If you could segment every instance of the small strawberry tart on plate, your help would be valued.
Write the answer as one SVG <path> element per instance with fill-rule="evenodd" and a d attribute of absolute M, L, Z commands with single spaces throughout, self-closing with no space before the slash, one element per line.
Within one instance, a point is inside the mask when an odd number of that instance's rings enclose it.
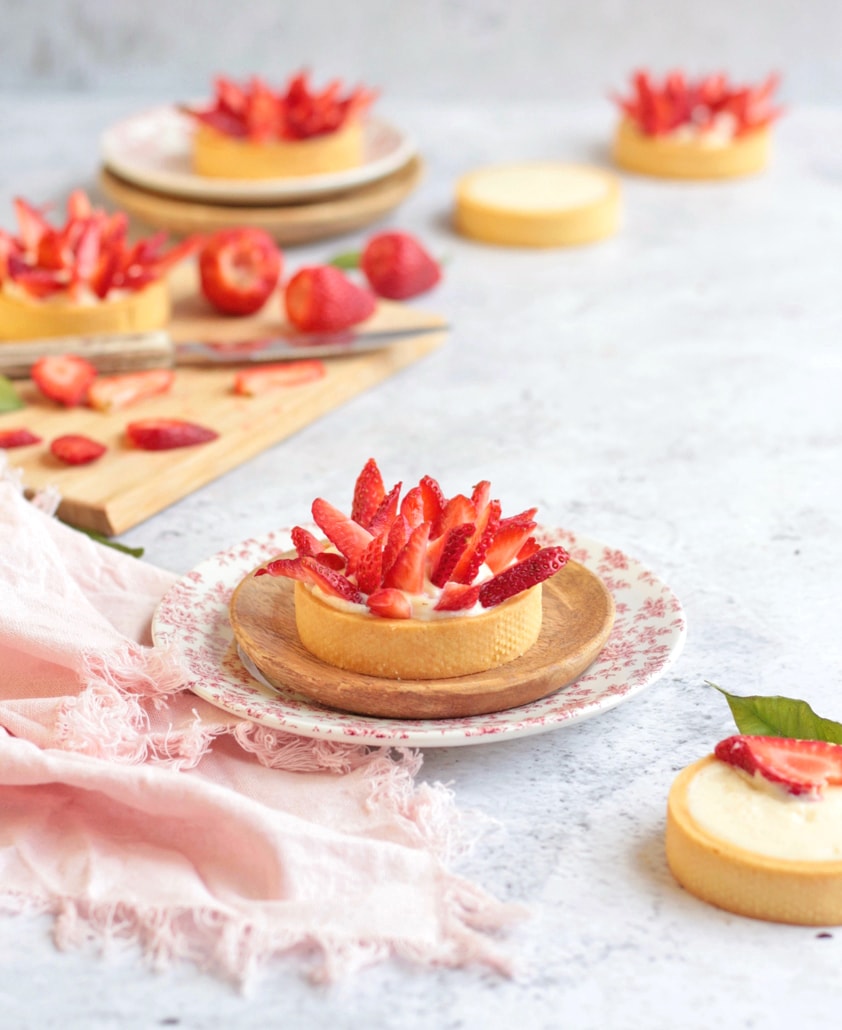
<path fill-rule="evenodd" d="M 130 245 L 127 239 L 128 220 L 124 212 L 109 214 L 92 206 L 86 194 L 77 189 L 68 200 L 66 221 L 62 225 L 52 226 L 43 212 L 19 197 L 14 203 L 19 227 L 17 235 L 0 230 L 0 342 L 77 335 L 112 334 L 149 331 L 166 326 L 170 316 L 170 296 L 166 276 L 170 269 L 197 248 L 197 241 L 190 238 L 167 250 L 164 232 Z"/>
<path fill-rule="evenodd" d="M 622 113 L 614 141 L 613 154 L 615 162 L 624 169 L 657 177 L 685 179 L 717 179 L 744 176 L 761 172 L 768 162 L 771 145 L 771 125 L 781 112 L 771 101 L 778 84 L 778 77 L 772 74 L 759 86 L 733 86 L 724 75 L 711 75 L 692 82 L 680 72 L 672 72 L 659 84 L 644 70 L 633 75 L 630 94 L 616 98 Z"/>
<path fill-rule="evenodd" d="M 298 526 L 291 536 L 297 551 L 262 565 L 236 589 L 230 607 L 231 625 L 241 649 L 269 681 L 288 686 L 291 669 L 297 666 L 295 689 L 331 706 L 365 714 L 433 718 L 500 710 L 544 696 L 575 678 L 597 657 L 614 623 L 613 599 L 598 577 L 570 559 L 563 546 L 540 546 L 533 535 L 535 508 L 505 518 L 487 480 L 477 484 L 470 493 L 446 497 L 437 481 L 428 475 L 401 497 L 401 482 L 387 491 L 377 464 L 371 458 L 357 479 L 349 515 L 318 497 L 311 508 L 318 534 Z M 296 640 L 279 632 L 293 610 Z"/>
<path fill-rule="evenodd" d="M 183 108 L 197 123 L 193 139 L 193 169 L 200 176 L 233 180 L 280 179 L 328 174 L 357 167 L 363 163 L 365 151 L 363 134 L 365 116 L 374 99 L 374 93 L 361 87 L 345 92 L 340 81 L 333 81 L 320 91 L 312 88 L 305 72 L 292 76 L 284 88 L 275 90 L 257 76 L 241 84 L 220 76 L 215 81 L 214 95 L 208 106 Z"/>
<path fill-rule="evenodd" d="M 669 866 L 679 883 L 700 899 L 737 914 L 777 922 L 807 925 L 842 925 L 842 746 L 821 741 L 745 735 L 736 735 L 718 743 L 713 754 L 684 769 L 675 780 L 669 795 L 666 834 L 666 853 Z"/>

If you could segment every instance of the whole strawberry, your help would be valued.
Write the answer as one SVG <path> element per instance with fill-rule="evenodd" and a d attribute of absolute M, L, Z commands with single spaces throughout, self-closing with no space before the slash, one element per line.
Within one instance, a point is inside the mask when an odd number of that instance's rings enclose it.
<path fill-rule="evenodd" d="M 441 269 L 436 261 L 413 236 L 406 233 L 393 231 L 380 233 L 369 239 L 362 253 L 360 266 L 375 293 L 387 299 L 400 300 L 411 298 L 427 291 L 437 284 L 441 278 Z"/>
<path fill-rule="evenodd" d="M 284 293 L 286 310 L 289 321 L 297 328 L 305 332 L 331 332 L 343 330 L 363 321 L 374 313 L 376 301 L 369 291 L 355 284 L 338 268 L 326 265 L 303 267 L 290 280 Z"/>

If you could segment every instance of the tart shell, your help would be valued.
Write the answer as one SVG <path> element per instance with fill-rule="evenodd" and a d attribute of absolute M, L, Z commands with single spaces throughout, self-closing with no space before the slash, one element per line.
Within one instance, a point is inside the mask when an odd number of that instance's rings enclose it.
<path fill-rule="evenodd" d="M 666 854 L 669 867 L 680 884 L 701 900 L 736 914 L 769 921 L 810 926 L 842 924 L 842 861 L 788 861 L 750 852 L 711 834 L 699 826 L 692 817 L 688 803 L 688 790 L 693 779 L 702 768 L 717 760 L 711 755 L 684 769 L 675 780 L 669 794 L 666 830 Z"/>
<path fill-rule="evenodd" d="M 138 291 L 114 300 L 90 304 L 77 304 L 61 297 L 39 300 L 9 295 L 0 290 L 0 340 L 40 339 L 49 337 L 144 332 L 160 328 L 169 322 L 171 306 L 168 284 L 162 280 L 151 284 Z"/>
<path fill-rule="evenodd" d="M 354 120 L 335 132 L 297 141 L 275 141 L 260 143 L 228 136 L 204 124 L 197 125 L 193 139 L 193 167 L 197 175 L 234 180 L 253 180 L 308 176 L 342 171 L 362 165 L 364 154 L 364 139 L 362 122 Z"/>
<path fill-rule="evenodd" d="M 770 157 L 771 139 L 768 128 L 757 129 L 722 145 L 705 144 L 699 139 L 679 139 L 661 136 L 649 136 L 643 133 L 627 118 L 619 123 L 613 146 L 613 157 L 617 165 L 627 170 L 656 177 L 683 179 L 719 179 L 745 176 L 760 173 L 766 166 Z"/>

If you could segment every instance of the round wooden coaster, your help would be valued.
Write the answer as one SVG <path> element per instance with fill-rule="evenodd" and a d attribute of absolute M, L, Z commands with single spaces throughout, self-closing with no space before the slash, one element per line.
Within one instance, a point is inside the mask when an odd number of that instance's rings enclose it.
<path fill-rule="evenodd" d="M 598 576 L 573 560 L 543 585 L 543 620 L 540 638 L 525 655 L 496 669 L 464 677 L 422 681 L 392 680 L 344 671 L 320 661 L 302 647 L 298 639 L 293 602 L 294 581 L 284 577 L 247 575 L 235 590 L 229 608 L 231 624 L 238 645 L 270 684 L 280 691 L 292 691 L 328 707 L 369 716 L 419 719 L 464 717 L 506 710 L 542 698 L 575 680 L 591 664 L 605 644 L 614 622 L 614 600 Z"/>
<path fill-rule="evenodd" d="M 269 232 L 280 245 L 301 244 L 344 234 L 366 226 L 383 217 L 405 200 L 418 184 L 423 172 L 423 161 L 415 156 L 404 166 L 386 177 L 360 187 L 309 202 L 278 205 L 244 205 L 197 202 L 144 189 L 121 178 L 104 166 L 99 170 L 99 186 L 115 205 L 149 226 L 181 235 L 238 227 L 259 227 Z"/>

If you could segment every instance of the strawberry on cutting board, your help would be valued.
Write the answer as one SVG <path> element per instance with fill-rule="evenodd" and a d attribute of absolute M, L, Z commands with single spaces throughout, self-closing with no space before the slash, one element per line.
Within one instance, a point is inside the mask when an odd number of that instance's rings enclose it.
<path fill-rule="evenodd" d="M 255 313 L 267 302 L 279 282 L 283 263 L 281 252 L 272 237 L 266 231 L 256 228 L 235 228 L 216 232 L 203 244 L 199 256 L 200 287 L 204 296 L 217 311 L 228 315 L 241 316 Z"/>
<path fill-rule="evenodd" d="M 92 408 L 104 412 L 108 412 L 124 408 L 143 400 L 169 391 L 175 380 L 175 374 L 171 369 L 157 368 L 128 373 L 97 377 L 89 387 L 87 393 L 87 402 Z"/>
<path fill-rule="evenodd" d="M 50 451 L 58 459 L 68 465 L 87 465 L 99 459 L 108 450 L 105 445 L 87 436 L 80 434 L 65 434 L 54 439 L 50 445 Z"/>
<path fill-rule="evenodd" d="M 287 316 L 294 326 L 303 332 L 331 332 L 344 330 L 365 320 L 375 312 L 376 301 L 369 291 L 355 284 L 339 269 L 331 265 L 302 267 L 290 280 L 286 287 L 284 300 Z"/>
<path fill-rule="evenodd" d="M 89 388 L 97 376 L 97 369 L 84 358 L 72 354 L 44 356 L 35 362 L 31 370 L 31 377 L 43 395 L 60 404 L 70 407 L 79 405 L 85 401 Z"/>

